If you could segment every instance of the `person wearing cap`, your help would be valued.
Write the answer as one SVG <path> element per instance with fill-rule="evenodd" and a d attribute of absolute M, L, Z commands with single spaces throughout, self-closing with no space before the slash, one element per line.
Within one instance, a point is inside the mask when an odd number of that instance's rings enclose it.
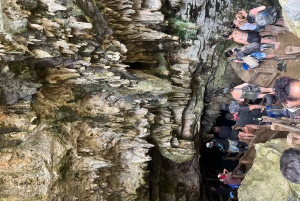
<path fill-rule="evenodd" d="M 253 100 L 261 98 L 266 94 L 272 94 L 274 93 L 273 88 L 269 88 L 259 87 L 258 85 L 246 83 L 244 83 L 242 84 L 230 89 L 230 88 L 227 87 L 223 88 L 224 95 L 230 93 L 233 99 L 239 102 L 243 102 L 246 99 Z"/>
<path fill-rule="evenodd" d="M 227 151 L 236 152 L 234 153 L 246 151 L 248 150 L 248 144 L 245 143 L 240 141 L 232 141 L 223 139 L 219 139 L 215 138 L 211 140 L 212 141 L 206 143 L 207 148 L 217 147 L 220 151 L 225 152 L 223 151 Z M 244 148 L 241 148 L 241 146 L 244 146 Z"/>
<path fill-rule="evenodd" d="M 233 140 L 237 140 L 252 139 L 255 135 L 249 132 L 249 133 L 244 132 L 239 130 L 232 130 L 231 127 L 225 126 L 214 126 L 213 129 L 214 132 L 218 133 L 220 138 L 225 139 Z"/>
<path fill-rule="evenodd" d="M 248 56 L 251 56 L 255 58 L 260 61 L 264 60 L 265 59 L 278 59 L 285 55 L 273 54 L 267 54 L 261 51 L 260 48 L 260 44 L 255 42 L 254 43 L 250 43 L 246 45 L 241 48 L 236 48 L 230 49 L 225 51 L 225 56 L 228 57 L 232 57 L 232 60 L 230 61 L 233 61 L 237 63 L 244 63 L 244 59 Z M 291 58 L 295 58 L 293 55 Z"/>

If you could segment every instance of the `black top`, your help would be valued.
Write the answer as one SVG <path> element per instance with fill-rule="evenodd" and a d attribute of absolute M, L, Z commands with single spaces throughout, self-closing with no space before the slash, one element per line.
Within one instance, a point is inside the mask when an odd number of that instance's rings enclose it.
<path fill-rule="evenodd" d="M 246 18 L 249 23 L 255 23 L 256 21 L 255 20 L 255 16 L 250 13 L 248 13 Z"/>
<path fill-rule="evenodd" d="M 233 130 L 229 127 L 225 126 L 220 127 L 222 128 L 220 134 L 219 132 L 219 137 L 224 139 L 237 140 L 238 140 L 238 135 L 239 131 L 237 130 Z"/>
<path fill-rule="evenodd" d="M 220 151 L 228 150 L 229 148 L 229 141 L 224 139 L 219 139 L 215 138 L 210 142 L 213 142 L 214 146 L 218 148 L 219 148 Z"/>
<path fill-rule="evenodd" d="M 248 124 L 253 124 L 257 125 L 261 122 L 260 121 L 255 119 L 260 118 L 262 117 L 267 115 L 265 111 L 261 112 L 261 109 L 254 109 L 250 111 L 249 106 L 247 106 L 238 112 L 238 120 L 237 118 L 236 123 L 240 126 L 244 126 Z"/>

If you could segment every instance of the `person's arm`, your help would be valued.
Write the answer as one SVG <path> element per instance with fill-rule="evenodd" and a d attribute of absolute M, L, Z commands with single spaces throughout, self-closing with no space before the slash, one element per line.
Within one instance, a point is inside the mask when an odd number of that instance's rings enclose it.
<path fill-rule="evenodd" d="M 244 129 L 246 126 L 247 129 L 251 128 L 252 129 L 260 129 L 260 125 L 250 124 L 246 124 L 248 125 L 245 125 Z"/>
<path fill-rule="evenodd" d="M 243 129 L 242 129 L 244 133 L 250 133 L 251 132 L 249 128 L 246 126 L 244 126 Z"/>
<path fill-rule="evenodd" d="M 223 174 L 227 174 L 228 173 L 227 169 L 224 168 L 223 170 Z"/>
<path fill-rule="evenodd" d="M 245 63 L 243 61 L 236 59 L 231 60 L 234 61 L 236 63 Z"/>
<path fill-rule="evenodd" d="M 257 15 L 258 13 L 259 12 L 265 9 L 267 7 L 263 6 L 259 6 L 261 7 L 257 7 L 250 10 L 249 13 L 254 14 L 252 15 Z"/>
<path fill-rule="evenodd" d="M 256 109 L 261 109 L 261 111 L 263 111 L 265 107 L 266 106 L 260 105 L 249 105 L 249 109 L 250 111 Z"/>

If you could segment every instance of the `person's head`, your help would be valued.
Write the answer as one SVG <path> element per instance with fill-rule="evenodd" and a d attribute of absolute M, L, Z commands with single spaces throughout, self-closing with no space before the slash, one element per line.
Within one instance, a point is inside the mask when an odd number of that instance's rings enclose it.
<path fill-rule="evenodd" d="M 222 103 L 221 105 L 220 103 L 220 110 L 227 111 L 229 112 L 229 104 Z"/>
<path fill-rule="evenodd" d="M 207 148 L 212 148 L 214 146 L 213 142 L 207 142 L 206 145 Z"/>
<path fill-rule="evenodd" d="M 283 176 L 284 177 L 293 183 L 300 184 L 300 150 L 293 148 L 292 148 L 285 150 L 282 154 L 282 155 L 280 159 L 280 170 Z"/>
<path fill-rule="evenodd" d="M 222 128 L 221 126 L 214 126 L 213 129 L 214 132 L 219 133 L 221 132 Z"/>
<path fill-rule="evenodd" d="M 232 31 L 228 31 L 224 32 L 222 36 L 226 39 L 230 39 L 230 37 L 232 33 Z"/>
<path fill-rule="evenodd" d="M 225 51 L 225 55 L 226 57 L 230 57 L 234 55 L 235 51 L 232 49 Z"/>
<path fill-rule="evenodd" d="M 286 76 L 280 77 L 282 78 L 277 79 L 274 85 L 275 93 L 276 98 L 278 102 L 282 103 L 288 107 L 296 107 L 300 106 L 300 81 L 297 79 L 293 79 L 293 78 Z"/>
<path fill-rule="evenodd" d="M 242 10 L 243 11 L 238 11 L 238 13 L 236 15 L 236 20 L 240 22 L 247 22 L 247 13 L 246 12 Z"/>
<path fill-rule="evenodd" d="M 227 113 L 225 116 L 226 119 L 229 120 L 234 120 L 234 115 L 230 113 Z"/>

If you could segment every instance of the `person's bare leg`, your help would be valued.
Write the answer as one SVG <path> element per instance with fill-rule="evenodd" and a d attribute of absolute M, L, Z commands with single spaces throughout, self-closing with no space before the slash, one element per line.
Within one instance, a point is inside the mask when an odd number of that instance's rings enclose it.
<path fill-rule="evenodd" d="M 273 59 L 277 57 L 279 55 L 275 54 L 267 54 L 266 57 L 266 59 Z"/>
<path fill-rule="evenodd" d="M 270 31 L 261 31 L 263 32 L 259 32 L 259 35 L 263 37 L 265 36 L 269 36 L 272 35 L 273 37 L 273 33 Z"/>
<path fill-rule="evenodd" d="M 281 42 L 277 42 L 270 39 L 262 38 L 261 41 L 261 43 L 274 44 L 275 45 L 275 49 L 277 49 L 279 47 L 280 43 Z"/>
<path fill-rule="evenodd" d="M 271 35 L 276 35 L 280 33 L 284 33 L 289 30 L 288 29 L 288 28 L 280 26 L 270 25 L 265 25 L 265 29 L 264 31 L 270 32 L 273 34 Z"/>
<path fill-rule="evenodd" d="M 287 28 L 288 28 L 285 23 L 283 19 L 284 18 L 279 18 L 275 23 L 275 25 L 279 25 L 284 27 Z"/>
<path fill-rule="evenodd" d="M 238 137 L 240 139 L 253 139 L 251 138 L 255 137 L 255 135 L 251 133 L 249 133 L 239 132 Z"/>
<path fill-rule="evenodd" d="M 261 93 L 269 93 L 273 92 L 273 88 L 268 88 L 260 87 Z"/>
<path fill-rule="evenodd" d="M 246 127 L 254 129 L 270 129 L 271 128 L 271 124 L 257 125 L 253 124 L 249 124 L 247 125 L 246 126 Z"/>
<path fill-rule="evenodd" d="M 253 129 L 258 129 L 258 126 L 254 124 L 248 124 L 246 125 L 245 126 L 245 127 Z"/>

